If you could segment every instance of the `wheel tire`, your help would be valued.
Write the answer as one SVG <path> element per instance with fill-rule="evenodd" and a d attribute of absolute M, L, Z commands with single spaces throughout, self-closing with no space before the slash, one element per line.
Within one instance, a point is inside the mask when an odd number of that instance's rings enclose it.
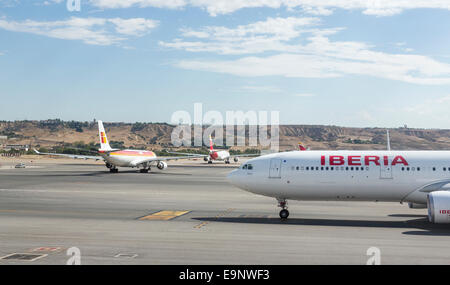
<path fill-rule="evenodd" d="M 281 210 L 279 214 L 281 219 L 285 220 L 286 219 L 289 217 L 289 211 L 285 209 L 284 209 L 282 210 Z"/>
<path fill-rule="evenodd" d="M 212 161 L 208 161 L 208 164 L 212 164 Z"/>

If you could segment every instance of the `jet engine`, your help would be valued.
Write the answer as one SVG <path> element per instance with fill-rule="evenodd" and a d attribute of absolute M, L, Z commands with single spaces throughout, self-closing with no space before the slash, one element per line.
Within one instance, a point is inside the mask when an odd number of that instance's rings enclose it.
<path fill-rule="evenodd" d="M 209 157 L 205 156 L 204 159 L 205 162 L 208 162 L 209 161 Z"/>
<path fill-rule="evenodd" d="M 450 223 L 450 191 L 436 191 L 429 194 L 427 198 L 428 212 L 428 218 L 430 222 L 435 223 Z"/>
<path fill-rule="evenodd" d="M 234 162 L 237 163 L 239 162 L 239 158 L 238 157 L 234 157 Z"/>
<path fill-rule="evenodd" d="M 160 161 L 159 163 L 158 161 L 157 168 L 160 170 L 164 170 L 168 168 L 168 166 L 166 162 Z"/>
<path fill-rule="evenodd" d="M 112 166 L 110 163 L 106 163 L 106 167 L 110 169 Z"/>

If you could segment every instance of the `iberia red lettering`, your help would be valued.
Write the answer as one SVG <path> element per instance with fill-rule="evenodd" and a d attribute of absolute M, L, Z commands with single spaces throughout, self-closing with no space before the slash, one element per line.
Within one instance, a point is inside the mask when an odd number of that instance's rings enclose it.
<path fill-rule="evenodd" d="M 409 165 L 405 159 L 401 156 L 397 156 L 393 159 L 392 164 L 392 166 L 399 164 L 403 164 L 403 165 L 407 166 Z"/>
<path fill-rule="evenodd" d="M 370 162 L 376 163 L 374 164 L 378 166 L 381 164 L 379 163 L 380 157 L 376 156 L 365 156 L 365 164 L 366 166 L 370 166 Z"/>
<path fill-rule="evenodd" d="M 337 155 L 329 156 L 329 165 L 333 166 L 346 165 L 346 161 L 349 166 L 361 166 L 363 165 L 368 166 L 373 165 L 380 166 L 382 162 L 385 166 L 389 166 L 389 156 L 383 156 L 383 157 L 372 155 L 374 156 L 350 156 L 346 157 Z M 391 163 L 392 167 L 398 164 L 402 164 L 405 166 L 410 166 L 406 160 L 403 156 L 395 156 Z M 327 161 L 327 156 L 321 156 L 321 164 L 322 166 L 326 165 Z M 380 160 L 383 159 L 383 162 Z"/>
<path fill-rule="evenodd" d="M 345 158 L 342 156 L 330 156 L 330 165 L 334 166 L 343 165 L 345 164 Z"/>
<path fill-rule="evenodd" d="M 348 156 L 348 164 L 352 166 L 357 166 L 361 165 L 361 156 Z"/>

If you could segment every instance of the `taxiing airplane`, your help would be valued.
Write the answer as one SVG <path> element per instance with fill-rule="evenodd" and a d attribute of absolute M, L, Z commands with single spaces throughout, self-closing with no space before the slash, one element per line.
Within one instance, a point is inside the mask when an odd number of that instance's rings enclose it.
<path fill-rule="evenodd" d="M 227 177 L 230 183 L 242 189 L 253 193 L 276 198 L 278 202 L 278 206 L 282 208 L 279 214 L 282 219 L 288 219 L 287 200 L 338 201 L 369 201 L 408 202 L 411 208 L 428 208 L 428 217 L 430 222 L 437 223 L 450 223 L 450 151 L 389 151 L 299 151 L 279 153 L 262 156 L 249 160 L 238 169 L 231 172 Z"/>
<path fill-rule="evenodd" d="M 156 165 L 157 169 L 164 170 L 168 167 L 166 161 L 184 159 L 191 159 L 199 156 L 194 155 L 173 157 L 157 157 L 155 153 L 151 151 L 144 150 L 124 149 L 126 150 L 112 149 L 109 144 L 108 140 L 102 121 L 98 121 L 100 144 L 100 149 L 98 150 L 99 156 L 73 155 L 68 154 L 46 153 L 42 153 L 36 150 L 34 150 L 37 154 L 44 155 L 48 155 L 68 157 L 76 159 L 84 159 L 103 160 L 111 173 L 118 173 L 118 167 L 123 167 L 140 168 L 140 173 L 148 173 L 150 170 L 152 165 Z"/>
<path fill-rule="evenodd" d="M 168 153 L 174 154 L 189 155 L 197 157 L 203 157 L 204 161 L 210 163 L 208 164 L 212 164 L 214 160 L 215 161 L 223 161 L 227 164 L 229 164 L 232 159 L 235 163 L 239 162 L 239 158 L 242 157 L 252 157 L 259 156 L 259 154 L 251 154 L 231 155 L 228 151 L 224 150 L 218 150 L 214 149 L 214 145 L 211 136 L 209 137 L 210 145 L 209 155 L 199 154 L 180 153 L 178 152 L 170 152 Z"/>

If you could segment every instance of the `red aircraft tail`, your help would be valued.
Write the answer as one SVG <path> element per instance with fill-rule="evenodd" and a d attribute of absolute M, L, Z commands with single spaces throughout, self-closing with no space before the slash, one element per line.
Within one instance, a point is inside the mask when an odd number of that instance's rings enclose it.
<path fill-rule="evenodd" d="M 211 135 L 209 136 L 210 144 L 210 152 L 213 152 L 214 151 L 213 146 L 213 141 Z"/>
<path fill-rule="evenodd" d="M 306 151 L 307 150 L 302 143 L 303 142 L 299 142 L 298 145 L 299 151 Z"/>

